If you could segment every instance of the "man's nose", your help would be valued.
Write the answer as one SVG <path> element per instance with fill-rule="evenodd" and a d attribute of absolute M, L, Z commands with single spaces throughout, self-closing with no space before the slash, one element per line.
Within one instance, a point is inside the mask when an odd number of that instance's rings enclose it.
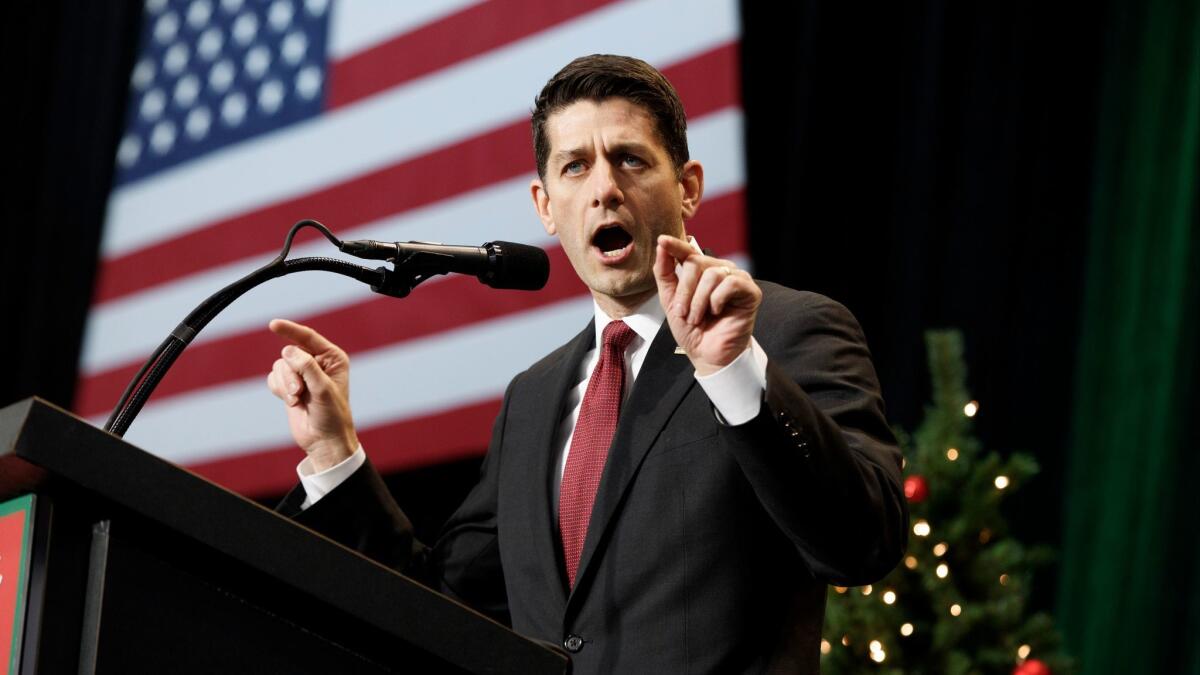
<path fill-rule="evenodd" d="M 618 184 L 613 165 L 606 161 L 599 161 L 593 168 L 591 176 L 593 183 L 593 198 L 592 207 L 602 207 L 614 209 L 623 203 L 623 194 Z"/>

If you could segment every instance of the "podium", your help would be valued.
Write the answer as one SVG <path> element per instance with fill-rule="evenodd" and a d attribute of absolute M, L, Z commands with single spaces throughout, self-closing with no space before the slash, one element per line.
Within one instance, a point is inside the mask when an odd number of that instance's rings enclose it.
<path fill-rule="evenodd" d="M 42 400 L 30 398 L 0 410 L 0 503 L 31 494 L 23 609 L 14 622 L 21 639 L 13 660 L 19 673 L 372 673 L 568 673 L 570 658 L 556 647 L 520 636 L 504 626 L 263 507 L 131 445 Z"/>

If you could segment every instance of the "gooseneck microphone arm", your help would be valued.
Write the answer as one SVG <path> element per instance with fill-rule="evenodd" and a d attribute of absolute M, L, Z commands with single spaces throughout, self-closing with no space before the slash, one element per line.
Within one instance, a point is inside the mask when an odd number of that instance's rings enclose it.
<path fill-rule="evenodd" d="M 333 258 L 310 257 L 287 260 L 294 236 L 302 227 L 312 227 L 318 230 L 337 247 L 342 244 L 325 226 L 315 220 L 302 220 L 293 225 L 287 235 L 283 249 L 277 257 L 262 267 L 223 288 L 203 301 L 179 324 L 155 350 L 130 381 L 103 428 L 118 436 L 123 436 L 169 368 L 200 331 L 219 313 L 244 293 L 269 280 L 296 272 L 319 270 L 344 275 L 382 289 L 392 284 L 390 278 L 394 274 L 385 268 L 371 269 Z"/>
<path fill-rule="evenodd" d="M 414 287 L 433 276 L 450 272 L 473 274 L 484 284 L 496 288 L 535 290 L 542 288 L 547 281 L 549 265 L 546 253 L 537 247 L 497 241 L 478 247 L 465 247 L 415 242 L 389 244 L 365 240 L 342 242 L 325 226 L 314 220 L 302 220 L 293 225 L 278 256 L 269 263 L 227 286 L 200 303 L 155 350 L 130 381 L 103 428 L 122 437 L 170 367 L 195 337 L 215 316 L 247 291 L 271 279 L 297 272 L 315 270 L 337 273 L 369 284 L 374 292 L 400 298 L 406 297 Z M 334 245 L 344 252 L 360 257 L 391 262 L 392 269 L 382 267 L 371 269 L 333 258 L 310 257 L 287 260 L 294 236 L 303 226 L 317 229 Z"/>

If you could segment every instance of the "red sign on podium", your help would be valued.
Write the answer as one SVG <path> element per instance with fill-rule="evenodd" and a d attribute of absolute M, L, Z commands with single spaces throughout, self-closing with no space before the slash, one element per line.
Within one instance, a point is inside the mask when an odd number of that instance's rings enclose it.
<path fill-rule="evenodd" d="M 34 497 L 30 495 L 0 504 L 0 674 L 13 675 L 18 672 L 24 613 L 25 593 L 28 582 L 28 571 L 31 527 Z"/>

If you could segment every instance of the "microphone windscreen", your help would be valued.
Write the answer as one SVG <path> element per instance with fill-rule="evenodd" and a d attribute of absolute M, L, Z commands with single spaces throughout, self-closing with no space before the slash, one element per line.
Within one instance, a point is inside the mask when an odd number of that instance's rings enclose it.
<path fill-rule="evenodd" d="M 485 276 L 481 276 L 480 280 L 488 286 L 499 289 L 530 290 L 539 290 L 546 284 L 549 274 L 549 259 L 544 250 L 539 247 L 510 242 L 497 241 L 484 244 L 484 248 L 495 256 L 496 261 L 491 272 Z"/>

